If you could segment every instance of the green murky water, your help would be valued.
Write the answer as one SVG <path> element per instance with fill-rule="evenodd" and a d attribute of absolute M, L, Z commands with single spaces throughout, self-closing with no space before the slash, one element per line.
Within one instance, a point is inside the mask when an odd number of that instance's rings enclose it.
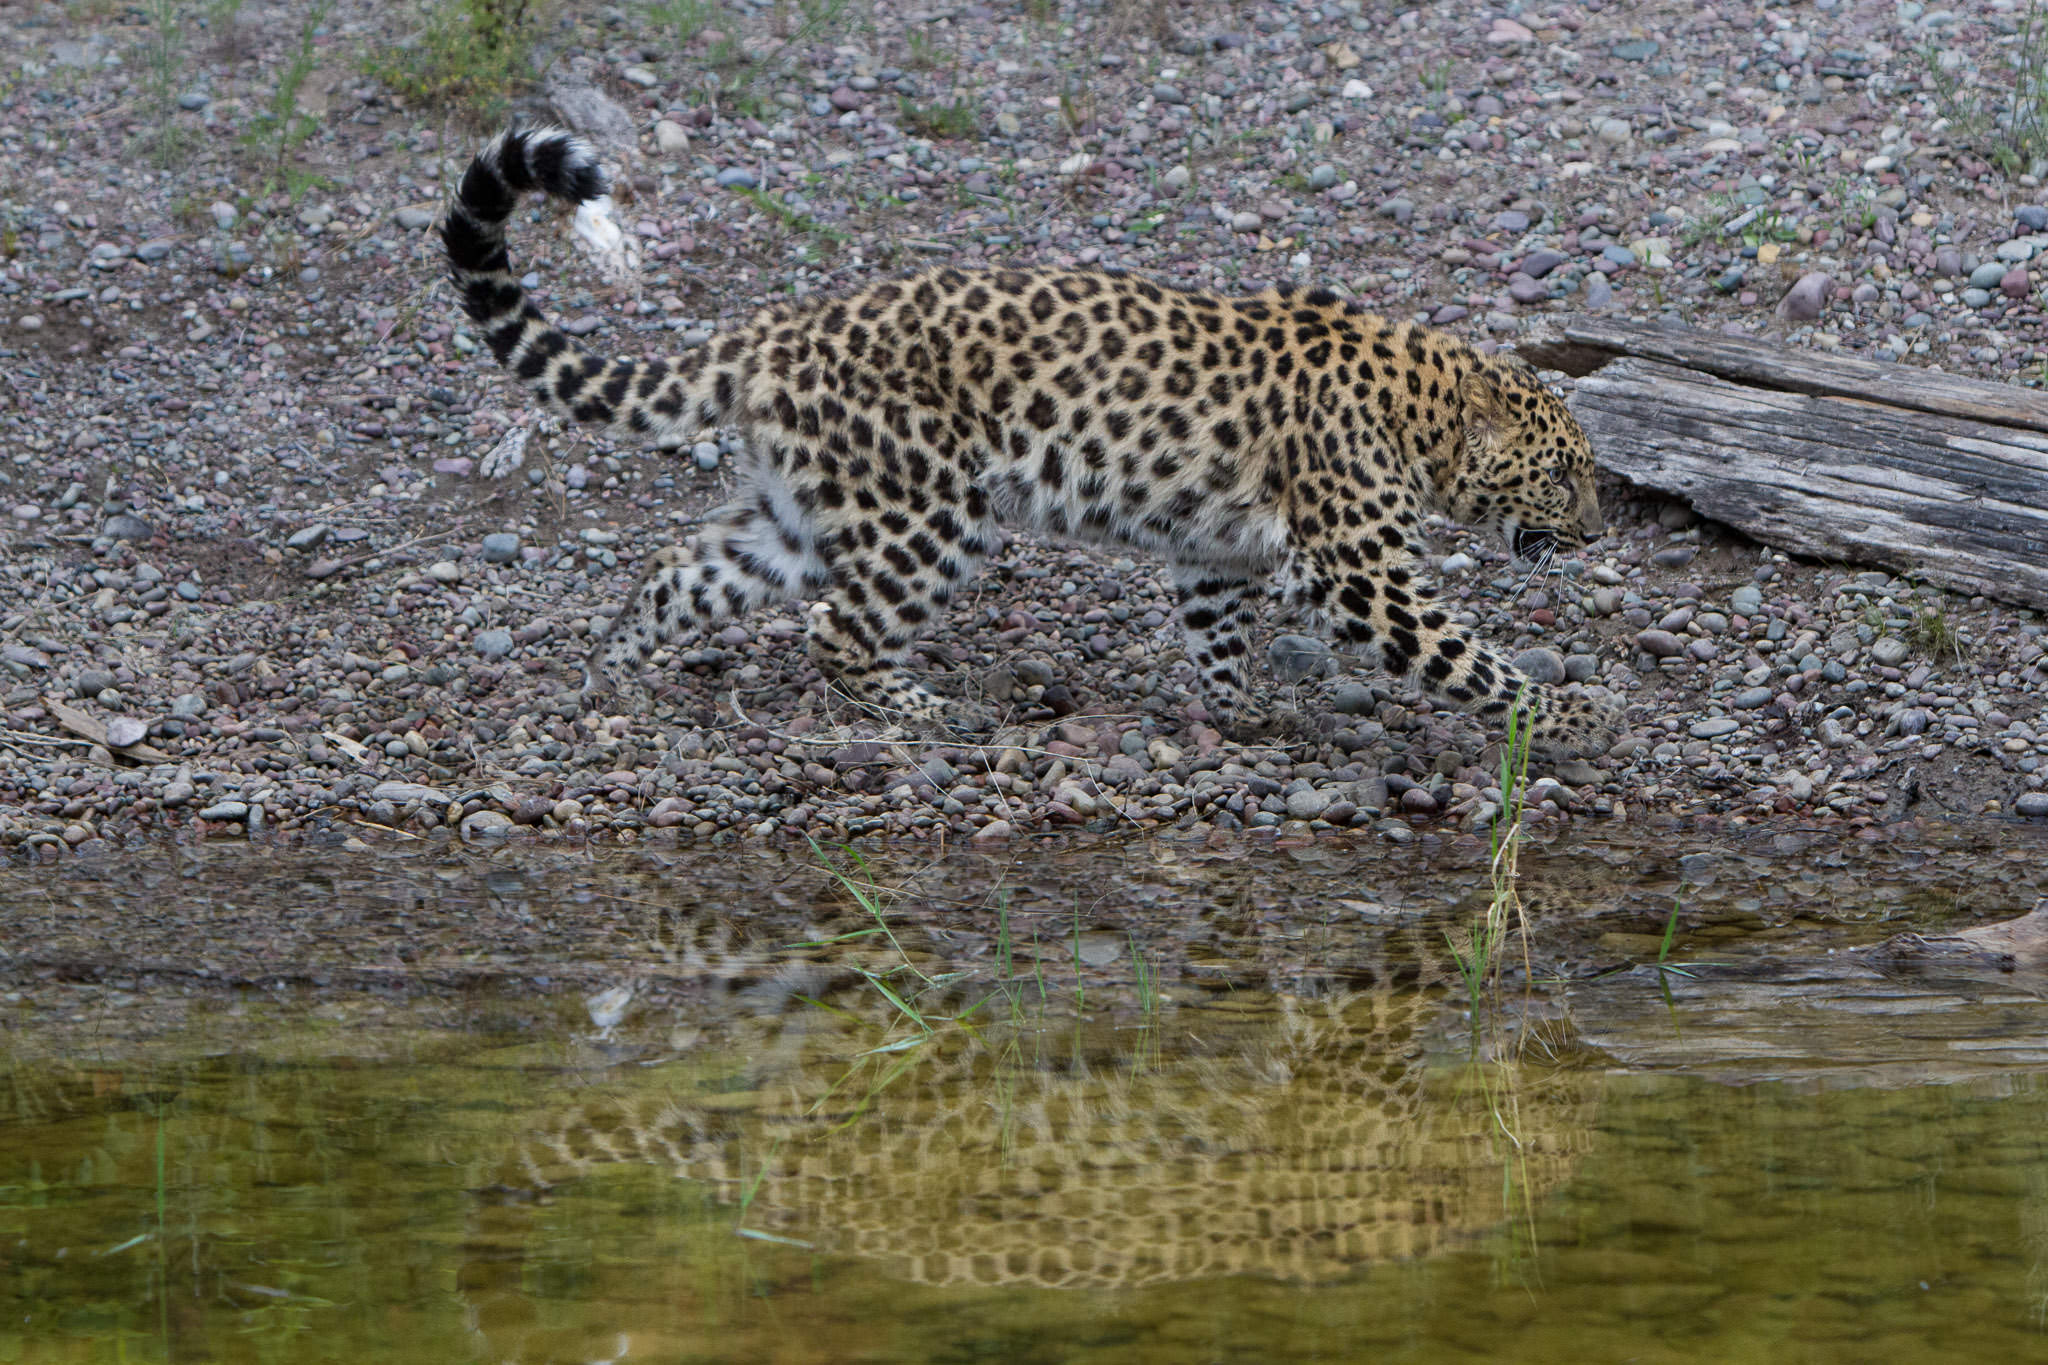
<path fill-rule="evenodd" d="M 2048 1358 L 2048 991 L 2028 977 L 1878 971 L 1858 949 L 1901 929 L 1936 930 L 2017 913 L 2048 886 L 2048 846 L 2005 832 L 1929 831 L 1895 841 L 1781 833 L 1532 849 L 1525 862 L 1531 971 L 1474 1024 L 1444 942 L 1478 903 L 1484 851 L 1465 844 L 1228 852 L 1171 844 L 870 867 L 881 917 L 803 858 L 215 851 L 0 877 L 0 1360 L 552 1361 L 1996 1360 Z M 1680 885 L 1684 910 L 1664 971 L 1654 960 Z"/>

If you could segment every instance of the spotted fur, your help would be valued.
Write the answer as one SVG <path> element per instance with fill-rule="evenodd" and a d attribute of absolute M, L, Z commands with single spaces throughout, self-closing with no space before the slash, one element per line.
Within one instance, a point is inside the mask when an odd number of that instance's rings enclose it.
<path fill-rule="evenodd" d="M 1255 598 L 1274 591 L 1342 647 L 1374 658 L 1442 702 L 1501 719 L 1526 683 L 1509 661 L 1426 598 L 1411 554 L 1428 511 L 1500 532 L 1524 552 L 1579 545 L 1601 532 L 1589 445 L 1569 410 L 1524 367 L 1429 330 L 1375 316 L 1329 292 L 1278 286 L 1242 298 L 1175 288 L 1105 270 L 934 268 L 832 297 L 771 305 L 739 329 L 671 360 L 612 360 L 588 353 L 532 306 L 508 265 L 503 224 L 528 189 L 579 203 L 604 189 L 590 148 L 564 132 L 508 132 L 481 150 L 464 177 L 443 233 L 455 285 L 496 358 L 543 401 L 580 421 L 672 445 L 724 423 L 745 431 L 740 496 L 713 514 L 694 545 L 663 547 L 591 658 L 595 683 L 633 681 L 653 653 L 698 628 L 788 598 L 814 598 L 808 649 L 828 678 L 916 724 L 942 724 L 949 708 L 906 665 L 913 643 L 997 545 L 999 521 L 1162 557 L 1181 595 L 1179 622 L 1218 724 L 1240 734 L 1264 725 L 1246 676 Z M 1587 752 L 1607 742 L 1613 717 L 1586 698 L 1530 688 L 1536 743 L 1547 750 Z"/>

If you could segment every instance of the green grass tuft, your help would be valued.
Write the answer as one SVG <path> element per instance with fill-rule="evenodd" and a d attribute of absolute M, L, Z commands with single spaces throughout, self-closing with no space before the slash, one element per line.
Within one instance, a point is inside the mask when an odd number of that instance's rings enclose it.
<path fill-rule="evenodd" d="M 944 104 L 919 105 L 907 97 L 899 97 L 899 122 L 906 131 L 934 140 L 965 140 L 975 136 L 979 128 L 979 115 L 974 105 L 968 99 L 960 98 Z"/>
<path fill-rule="evenodd" d="M 531 50 L 540 25 L 536 0 L 443 0 L 422 7 L 422 26 L 413 42 L 389 51 L 370 55 L 365 71 L 407 102 L 455 110 L 484 126 L 503 121 L 513 96 L 535 79 Z"/>

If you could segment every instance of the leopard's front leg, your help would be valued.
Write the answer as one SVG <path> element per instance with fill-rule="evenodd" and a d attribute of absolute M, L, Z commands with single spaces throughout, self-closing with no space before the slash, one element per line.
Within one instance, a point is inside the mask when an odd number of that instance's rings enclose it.
<path fill-rule="evenodd" d="M 1556 758 L 1603 754 L 1624 727 L 1622 716 L 1605 704 L 1531 681 L 1501 653 L 1449 619 L 1448 613 L 1418 590 L 1412 566 L 1393 552 L 1376 547 L 1383 558 L 1361 555 L 1359 566 L 1344 565 L 1334 553 L 1318 558 L 1311 596 L 1320 601 L 1336 643 L 1376 656 L 1389 673 L 1416 681 L 1430 698 L 1482 716 L 1503 728 L 1511 711 L 1521 707 L 1518 728 L 1529 736 L 1531 752 Z"/>

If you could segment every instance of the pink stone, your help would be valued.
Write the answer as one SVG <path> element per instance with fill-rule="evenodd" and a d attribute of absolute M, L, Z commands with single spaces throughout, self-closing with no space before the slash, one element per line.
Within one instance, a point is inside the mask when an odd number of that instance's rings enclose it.
<path fill-rule="evenodd" d="M 2007 296 L 2013 298 L 2023 298 L 2030 292 L 2030 280 L 2028 271 L 2023 268 L 2015 268 L 2007 273 L 2000 281 L 2001 291 Z"/>

